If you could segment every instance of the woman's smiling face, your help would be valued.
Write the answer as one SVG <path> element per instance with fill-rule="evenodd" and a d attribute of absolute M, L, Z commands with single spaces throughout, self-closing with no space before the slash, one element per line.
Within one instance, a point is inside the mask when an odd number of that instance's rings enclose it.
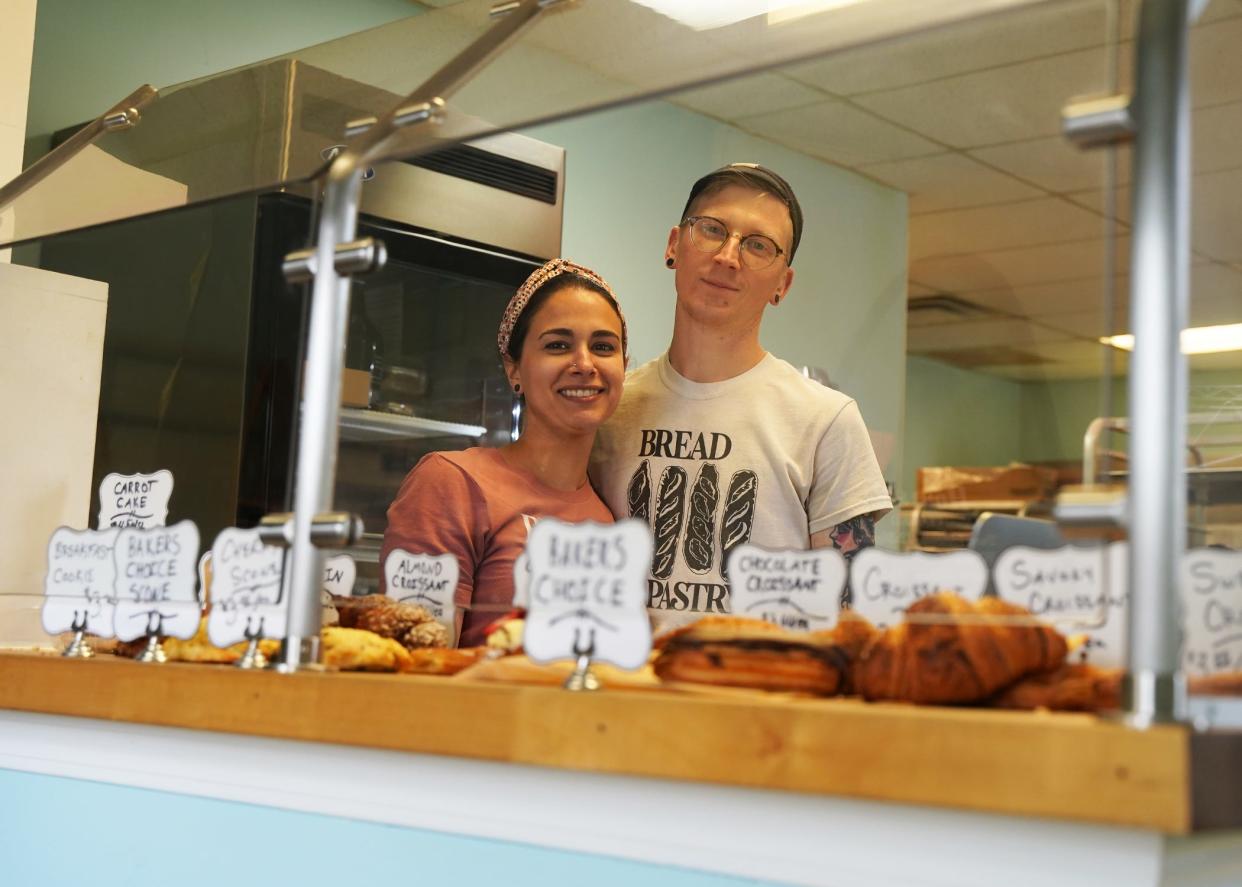
<path fill-rule="evenodd" d="M 525 400 L 528 423 L 538 423 L 554 433 L 573 435 L 593 433 L 615 410 L 620 398 L 625 370 L 621 323 L 615 309 L 598 293 L 584 286 L 569 286 L 552 294 L 538 308 L 530 320 L 519 360 L 515 363 L 506 358 L 506 371 L 511 384 L 520 384 Z"/>

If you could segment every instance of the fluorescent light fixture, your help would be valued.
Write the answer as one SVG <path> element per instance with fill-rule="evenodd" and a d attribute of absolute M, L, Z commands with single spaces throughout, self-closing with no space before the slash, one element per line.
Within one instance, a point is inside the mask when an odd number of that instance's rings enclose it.
<path fill-rule="evenodd" d="M 1242 350 L 1242 324 L 1232 324 L 1187 328 L 1181 332 L 1181 351 L 1185 354 L 1203 354 Z M 1108 345 L 1122 350 L 1133 351 L 1134 345 L 1134 337 L 1131 333 L 1099 338 L 1101 344 Z"/>
<path fill-rule="evenodd" d="M 704 30 L 722 27 L 765 14 L 769 15 L 769 24 L 777 24 L 836 7 L 851 5 L 862 0 L 764 0 L 634 0 L 632 1 L 697 30 Z"/>

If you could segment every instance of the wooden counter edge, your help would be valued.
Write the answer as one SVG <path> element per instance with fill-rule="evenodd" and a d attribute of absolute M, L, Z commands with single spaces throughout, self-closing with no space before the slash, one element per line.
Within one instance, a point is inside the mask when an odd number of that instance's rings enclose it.
<path fill-rule="evenodd" d="M 856 700 L 806 700 L 688 696 L 672 692 L 612 691 L 576 695 L 552 688 L 397 675 L 246 672 L 226 667 L 176 664 L 152 665 L 105 657 L 89 661 L 8 652 L 0 653 L 0 708 L 206 730 L 660 778 L 697 781 L 1148 828 L 1181 835 L 1192 830 L 1190 733 L 1170 725 L 1137 732 L 1092 716 L 862 703 Z"/>

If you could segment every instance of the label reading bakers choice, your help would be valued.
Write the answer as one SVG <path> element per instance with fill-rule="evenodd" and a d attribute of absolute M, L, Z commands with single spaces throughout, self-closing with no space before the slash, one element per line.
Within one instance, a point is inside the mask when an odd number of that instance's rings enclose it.
<path fill-rule="evenodd" d="M 1072 658 L 1105 667 L 1122 667 L 1124 663 L 1127 612 L 1126 543 L 1118 542 L 1105 546 L 1078 547 L 1068 546 L 1046 551 L 1017 545 L 1002 552 L 994 565 L 993 580 L 999 597 L 1022 606 L 1067 635 L 1086 634 L 1086 643 Z"/>
<path fill-rule="evenodd" d="M 214 646 L 222 648 L 256 637 L 282 638 L 286 635 L 287 607 L 282 595 L 283 552 L 280 548 L 264 545 L 254 529 L 225 528 L 216 538 L 212 550 L 212 607 L 208 620 L 208 638 Z"/>
<path fill-rule="evenodd" d="M 805 551 L 771 551 L 748 543 L 733 550 L 728 562 L 728 572 L 731 578 L 732 611 L 735 615 L 761 619 L 790 630 L 813 631 L 835 626 L 839 612 L 840 594 L 846 580 L 847 566 L 842 554 L 831 548 Z"/>
<path fill-rule="evenodd" d="M 1182 666 L 1188 673 L 1201 675 L 1229 671 L 1242 671 L 1242 552 L 1207 549 L 1196 549 L 1187 553 L 1184 563 L 1182 587 L 1183 617 L 1183 651 Z"/>
<path fill-rule="evenodd" d="M 904 610 L 919 599 L 941 591 L 951 591 L 968 600 L 978 599 L 986 590 L 988 575 L 987 564 L 977 552 L 966 550 L 937 554 L 922 552 L 897 553 L 867 547 L 854 556 L 849 570 L 853 609 L 879 627 L 899 623 Z"/>
<path fill-rule="evenodd" d="M 114 473 L 107 474 L 100 483 L 99 492 L 100 509 L 97 526 L 102 529 L 109 527 L 136 527 L 141 528 L 162 526 L 166 523 L 169 503 L 173 488 L 173 474 L 167 470 L 160 470 L 152 474 L 140 474 L 125 475 Z"/>
<path fill-rule="evenodd" d="M 197 631 L 201 609 L 197 593 L 197 565 L 200 535 L 195 524 L 187 519 L 170 527 L 132 528 L 119 529 L 115 545 L 115 587 L 117 600 L 114 618 L 115 636 L 123 642 L 153 634 L 188 639 Z"/>
<path fill-rule="evenodd" d="M 114 549 L 118 530 L 114 528 L 98 531 L 81 531 L 62 527 L 54 531 L 48 543 L 48 568 L 44 586 L 45 599 L 41 614 L 43 628 L 51 635 L 78 629 L 99 637 L 112 637 L 115 600 L 114 580 L 115 574 Z"/>
<path fill-rule="evenodd" d="M 652 536 L 645 523 L 631 518 L 608 526 L 591 522 L 568 524 L 545 517 L 530 530 L 525 551 L 531 570 L 524 644 L 528 656 L 539 663 L 574 657 L 590 650 L 591 658 L 631 670 L 642 666 L 650 650 L 651 632 L 647 610 L 647 579 L 652 557 Z"/>
<path fill-rule="evenodd" d="M 459 569 L 456 558 L 450 554 L 433 555 L 410 553 L 399 548 L 390 553 L 384 565 L 384 573 L 388 597 L 399 601 L 424 607 L 436 621 L 445 626 L 455 644 L 456 626 L 456 613 L 455 594 L 458 583 Z"/>

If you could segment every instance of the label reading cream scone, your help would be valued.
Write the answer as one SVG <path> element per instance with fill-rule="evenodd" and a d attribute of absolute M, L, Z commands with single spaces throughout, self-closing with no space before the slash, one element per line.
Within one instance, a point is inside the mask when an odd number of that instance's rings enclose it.
<path fill-rule="evenodd" d="M 112 637 L 115 602 L 115 571 L 114 550 L 118 529 L 112 528 L 96 531 L 61 527 L 53 532 L 48 544 L 48 565 L 44 588 L 45 597 L 41 617 L 44 630 L 50 634 L 81 630 L 98 637 Z"/>
<path fill-rule="evenodd" d="M 286 635 L 287 613 L 282 587 L 283 549 L 263 544 L 255 529 L 226 528 L 217 535 L 212 548 L 212 577 L 211 594 L 212 606 L 208 620 L 208 638 L 214 646 L 222 648 L 253 638 L 282 638 Z"/>
<path fill-rule="evenodd" d="M 1106 667 L 1124 666 L 1128 594 L 1127 589 L 1126 543 L 1118 542 L 1106 546 L 1070 547 L 1044 550 L 1018 546 L 1007 549 L 997 558 L 993 571 L 993 581 L 998 597 L 1024 607 L 1034 615 L 1066 635 L 1086 635 L 1086 642 L 1071 656 L 1073 660 Z"/>
<path fill-rule="evenodd" d="M 456 610 L 455 595 L 458 583 L 459 570 L 456 558 L 450 554 L 433 555 L 413 553 L 400 549 L 391 552 L 383 565 L 388 598 L 424 607 L 434 619 L 448 630 L 452 647 L 456 642 Z"/>
<path fill-rule="evenodd" d="M 134 527 L 141 528 L 165 526 L 174 482 L 172 473 L 164 468 L 154 473 L 125 475 L 110 472 L 100 483 L 99 492 L 100 507 L 97 524 L 100 529 L 111 527 Z"/>
<path fill-rule="evenodd" d="M 114 548 L 116 604 L 114 615 L 115 636 L 124 642 L 150 635 L 156 635 L 189 639 L 197 631 L 201 609 L 198 597 L 196 564 L 199 556 L 199 530 L 193 522 L 186 520 L 169 527 L 127 528 L 119 530 Z"/>
<path fill-rule="evenodd" d="M 732 611 L 734 615 L 761 619 L 789 630 L 812 631 L 830 628 L 836 624 L 840 606 L 840 596 L 846 579 L 847 565 L 841 554 L 834 549 L 803 550 L 799 551 L 769 550 L 750 544 L 744 544 L 733 550 L 728 562 L 731 590 Z"/>
<path fill-rule="evenodd" d="M 1213 549 L 1195 549 L 1187 553 L 1184 562 L 1182 586 L 1183 618 L 1183 645 L 1182 668 L 1189 673 L 1203 675 L 1231 671 L 1242 671 L 1242 552 Z"/>
<path fill-rule="evenodd" d="M 977 552 L 966 550 L 937 554 L 922 552 L 893 552 L 868 547 L 857 553 L 850 564 L 849 575 L 853 610 L 879 627 L 899 623 L 905 609 L 918 600 L 941 591 L 951 591 L 968 600 L 975 600 L 983 594 L 987 586 L 988 572 L 986 563 Z"/>
<path fill-rule="evenodd" d="M 527 541 L 526 554 L 530 568 L 524 646 L 529 658 L 539 662 L 575 657 L 589 650 L 591 659 L 605 661 L 622 668 L 636 669 L 646 661 L 651 646 L 651 630 L 646 608 L 646 581 L 651 565 L 653 547 L 650 529 L 641 521 L 630 519 L 606 525 L 589 522 L 571 525 L 547 517 L 533 526 Z"/>

